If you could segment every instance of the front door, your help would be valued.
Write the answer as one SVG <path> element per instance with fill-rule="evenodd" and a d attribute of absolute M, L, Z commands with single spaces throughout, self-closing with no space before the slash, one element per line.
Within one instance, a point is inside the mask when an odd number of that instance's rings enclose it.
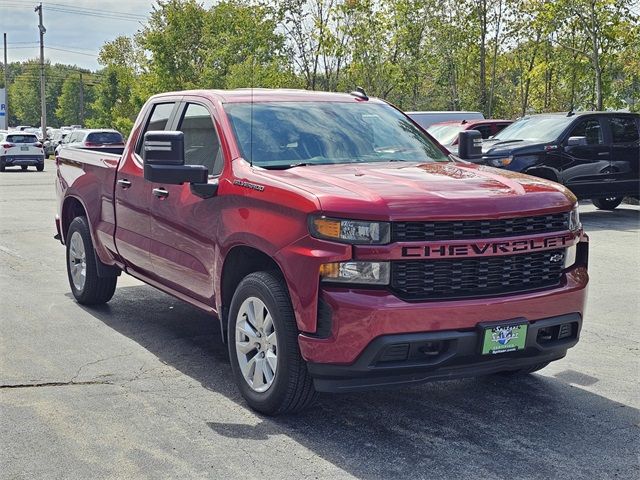
<path fill-rule="evenodd" d="M 149 276 L 152 271 L 149 253 L 151 238 L 151 224 L 152 184 L 144 178 L 143 162 L 140 154 L 144 133 L 149 130 L 164 130 L 176 106 L 176 101 L 152 105 L 136 146 L 126 152 L 126 156 L 120 164 L 116 175 L 115 198 L 115 208 L 117 227 L 115 232 L 116 246 L 128 269 Z"/>
<path fill-rule="evenodd" d="M 218 223 L 218 212 L 221 199 L 217 197 L 204 199 L 192 193 L 189 184 L 175 185 L 153 183 L 154 195 L 151 210 L 153 220 L 151 230 L 152 241 L 150 250 L 155 279 L 171 288 L 210 306 L 215 306 L 214 289 L 215 248 Z M 223 165 L 223 154 L 214 121 L 214 108 L 212 104 L 186 102 L 180 107 L 179 120 L 174 129 L 184 132 L 185 158 L 185 165 L 205 165 L 209 171 L 209 181 L 215 181 L 215 177 L 220 175 Z"/>
<path fill-rule="evenodd" d="M 611 186 L 614 194 L 623 195 L 638 196 L 640 187 L 640 175 L 639 171 L 640 167 L 640 121 L 637 116 L 627 115 L 613 115 L 608 117 L 609 127 L 612 139 L 611 156 L 612 181 Z"/>
<path fill-rule="evenodd" d="M 562 180 L 564 184 L 580 197 L 590 197 L 593 192 L 606 187 L 611 177 L 610 160 L 610 145 L 605 141 L 604 130 L 600 119 L 596 117 L 590 117 L 579 121 L 562 143 Z M 567 145 L 568 137 L 586 137 L 586 145 Z"/>

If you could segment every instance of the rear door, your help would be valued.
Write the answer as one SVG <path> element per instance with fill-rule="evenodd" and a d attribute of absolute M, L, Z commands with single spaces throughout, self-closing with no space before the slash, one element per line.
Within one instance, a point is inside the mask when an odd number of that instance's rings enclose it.
<path fill-rule="evenodd" d="M 640 162 L 640 116 L 628 115 L 609 115 L 607 119 L 611 137 L 611 157 L 612 183 L 611 187 L 614 193 L 638 196 L 640 187 L 640 176 L 639 172 Z"/>
<path fill-rule="evenodd" d="M 152 184 L 144 179 L 143 161 L 141 156 L 142 140 L 145 132 L 151 130 L 165 130 L 177 109 L 178 101 L 162 99 L 149 108 L 142 130 L 135 145 L 126 151 L 117 172 L 114 197 L 117 226 L 115 235 L 118 252 L 129 269 L 148 277 L 152 275 L 152 269 L 149 255 L 151 230 L 151 218 L 150 207 L 153 199 L 152 190 Z"/>
<path fill-rule="evenodd" d="M 151 230 L 151 260 L 157 280 L 175 290 L 211 306 L 215 306 L 214 289 L 215 248 L 218 225 L 218 214 L 221 197 L 204 199 L 191 193 L 190 184 L 174 185 L 155 183 L 152 187 L 155 192 L 164 192 L 153 197 L 151 210 L 153 219 Z M 223 169 L 223 155 L 214 105 L 204 100 L 196 99 L 184 102 L 172 129 L 182 131 L 184 135 L 185 153 L 185 165 L 205 165 L 209 172 L 209 182 L 216 181 Z"/>
<path fill-rule="evenodd" d="M 565 137 L 562 143 L 562 182 L 580 197 L 588 197 L 606 188 L 611 179 L 610 158 L 611 147 L 605 136 L 605 130 L 602 117 L 590 116 L 583 118 L 579 118 L 576 123 Z M 569 137 L 586 137 L 587 145 L 568 145 Z"/>

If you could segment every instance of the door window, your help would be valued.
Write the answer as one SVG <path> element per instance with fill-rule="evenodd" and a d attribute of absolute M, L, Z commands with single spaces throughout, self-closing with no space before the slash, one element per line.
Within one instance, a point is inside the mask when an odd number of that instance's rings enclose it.
<path fill-rule="evenodd" d="M 491 126 L 489 125 L 479 125 L 481 126 L 473 127 L 473 129 L 479 131 L 481 134 L 482 139 L 486 139 L 490 137 L 491 135 Z"/>
<path fill-rule="evenodd" d="M 639 133 L 634 119 L 626 117 L 612 117 L 609 121 L 611 126 L 612 138 L 614 144 L 635 142 L 639 140 Z"/>
<path fill-rule="evenodd" d="M 146 126 L 139 138 L 136 150 L 139 155 L 142 147 L 142 139 L 144 138 L 144 134 L 148 131 L 161 131 L 165 129 L 174 107 L 176 103 L 172 102 L 173 103 L 163 103 L 155 104 Z"/>
<path fill-rule="evenodd" d="M 589 145 L 598 145 L 604 143 L 602 131 L 599 120 L 593 119 L 581 122 L 578 126 L 576 126 L 573 130 L 569 136 L 573 137 L 577 136 L 586 137 L 587 143 Z"/>
<path fill-rule="evenodd" d="M 223 159 L 219 141 L 211 115 L 207 109 L 202 105 L 190 103 L 188 104 L 178 129 L 184 133 L 185 159 L 185 165 L 203 165 L 207 167 L 210 175 L 219 175 L 222 170 L 223 163 Z"/>

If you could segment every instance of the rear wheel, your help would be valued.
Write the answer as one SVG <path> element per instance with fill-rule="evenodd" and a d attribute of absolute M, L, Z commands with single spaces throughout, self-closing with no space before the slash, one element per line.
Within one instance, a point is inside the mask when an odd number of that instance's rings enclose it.
<path fill-rule="evenodd" d="M 69 281 L 72 292 L 78 303 L 89 305 L 106 303 L 111 299 L 115 291 L 117 281 L 117 277 L 99 277 L 97 272 L 96 257 L 86 217 L 81 216 L 74 219 L 70 224 L 66 238 L 67 254 L 67 268 Z"/>
<path fill-rule="evenodd" d="M 21 167 L 22 171 L 26 171 L 28 168 L 28 166 L 24 165 L 22 166 Z"/>
<path fill-rule="evenodd" d="M 44 163 L 40 164 L 39 163 L 36 167 L 37 171 L 40 172 L 44 170 Z"/>
<path fill-rule="evenodd" d="M 600 210 L 614 210 L 618 206 L 619 206 L 623 199 L 623 197 L 608 197 L 604 198 L 598 198 L 592 199 L 592 203 Z"/>
<path fill-rule="evenodd" d="M 0 172 L 5 172 L 5 164 L 4 160 L 0 160 Z"/>
<path fill-rule="evenodd" d="M 301 356 L 297 340 L 298 332 L 293 311 L 284 280 L 277 272 L 257 272 L 249 275 L 243 279 L 235 292 L 230 306 L 228 332 L 229 353 L 234 377 L 242 395 L 250 407 L 264 414 L 273 415 L 302 410 L 313 402 L 316 396 L 313 381 Z"/>

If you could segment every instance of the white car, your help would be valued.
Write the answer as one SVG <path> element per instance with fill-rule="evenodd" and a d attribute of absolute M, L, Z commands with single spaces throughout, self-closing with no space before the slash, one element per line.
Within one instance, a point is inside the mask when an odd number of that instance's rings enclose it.
<path fill-rule="evenodd" d="M 35 166 L 38 171 L 44 171 L 44 151 L 43 146 L 35 134 L 20 132 L 10 132 L 0 134 L 0 172 L 4 172 L 6 167 L 16 166 L 20 166 L 23 170 L 27 170 L 29 166 Z"/>

